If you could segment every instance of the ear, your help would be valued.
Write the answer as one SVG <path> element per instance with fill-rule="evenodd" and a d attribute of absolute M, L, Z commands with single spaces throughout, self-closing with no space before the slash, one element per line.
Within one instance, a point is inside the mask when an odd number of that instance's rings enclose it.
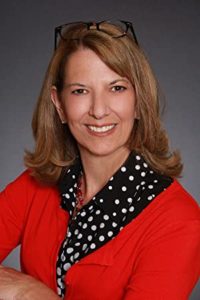
<path fill-rule="evenodd" d="M 51 91 L 51 99 L 57 111 L 60 118 L 62 124 L 63 124 L 67 123 L 65 115 L 63 111 L 62 104 L 56 87 L 54 86 L 52 86 Z"/>
<path fill-rule="evenodd" d="M 134 113 L 134 119 L 139 120 L 139 118 L 140 120 L 139 115 L 137 108 Z"/>
<path fill-rule="evenodd" d="M 134 119 L 139 120 L 140 118 L 140 111 L 138 103 L 138 101 L 136 101 L 135 106 Z"/>

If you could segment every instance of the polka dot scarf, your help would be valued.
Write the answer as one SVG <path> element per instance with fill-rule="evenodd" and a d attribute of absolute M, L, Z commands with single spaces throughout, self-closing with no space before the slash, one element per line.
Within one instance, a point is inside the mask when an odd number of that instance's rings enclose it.
<path fill-rule="evenodd" d="M 152 200 L 172 183 L 172 179 L 168 177 L 160 175 L 152 170 L 139 154 L 131 153 L 126 161 L 110 179 L 101 191 L 96 194 L 78 213 L 76 217 L 68 224 L 67 234 L 61 246 L 58 257 L 56 275 L 57 273 L 57 288 L 59 296 L 64 297 L 66 290 L 64 282 L 64 277 L 71 266 L 87 255 L 99 248 L 112 239 L 119 233 L 121 229 L 134 219 L 142 210 L 150 204 Z M 71 217 L 75 206 L 76 198 L 75 194 L 79 175 L 82 169 L 80 161 L 77 161 L 67 172 L 63 177 L 59 186 L 61 193 L 61 204 L 62 208 L 68 211 Z"/>

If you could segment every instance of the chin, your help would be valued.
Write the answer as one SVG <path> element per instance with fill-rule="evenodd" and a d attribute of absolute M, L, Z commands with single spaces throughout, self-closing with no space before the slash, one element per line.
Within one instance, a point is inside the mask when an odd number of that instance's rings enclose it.
<path fill-rule="evenodd" d="M 80 153 L 87 153 L 94 156 L 101 157 L 111 156 L 113 153 L 113 155 L 117 153 L 118 152 L 124 152 L 125 148 L 126 148 L 127 151 L 127 147 L 122 146 L 116 147 L 106 146 L 106 148 L 104 144 L 104 146 L 98 147 L 99 146 L 93 147 L 84 148 L 80 147 Z"/>

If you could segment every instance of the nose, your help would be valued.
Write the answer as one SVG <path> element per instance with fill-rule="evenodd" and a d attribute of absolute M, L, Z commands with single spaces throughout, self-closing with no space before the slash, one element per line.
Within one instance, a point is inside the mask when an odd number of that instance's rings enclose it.
<path fill-rule="evenodd" d="M 96 93 L 92 95 L 91 103 L 89 113 L 89 115 L 96 119 L 102 119 L 110 114 L 110 111 L 109 102 L 105 94 L 103 93 Z"/>

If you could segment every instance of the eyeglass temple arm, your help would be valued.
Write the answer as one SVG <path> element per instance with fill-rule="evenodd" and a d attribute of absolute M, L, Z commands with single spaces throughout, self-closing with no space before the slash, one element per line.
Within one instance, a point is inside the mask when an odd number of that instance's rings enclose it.
<path fill-rule="evenodd" d="M 57 28 L 55 28 L 54 33 L 54 52 L 56 50 L 57 46 L 57 37 L 58 31 L 57 33 Z"/>
<path fill-rule="evenodd" d="M 137 45 L 139 46 L 139 44 L 134 30 L 132 25 L 133 24 L 129 25 L 129 27 L 134 38 Z"/>

